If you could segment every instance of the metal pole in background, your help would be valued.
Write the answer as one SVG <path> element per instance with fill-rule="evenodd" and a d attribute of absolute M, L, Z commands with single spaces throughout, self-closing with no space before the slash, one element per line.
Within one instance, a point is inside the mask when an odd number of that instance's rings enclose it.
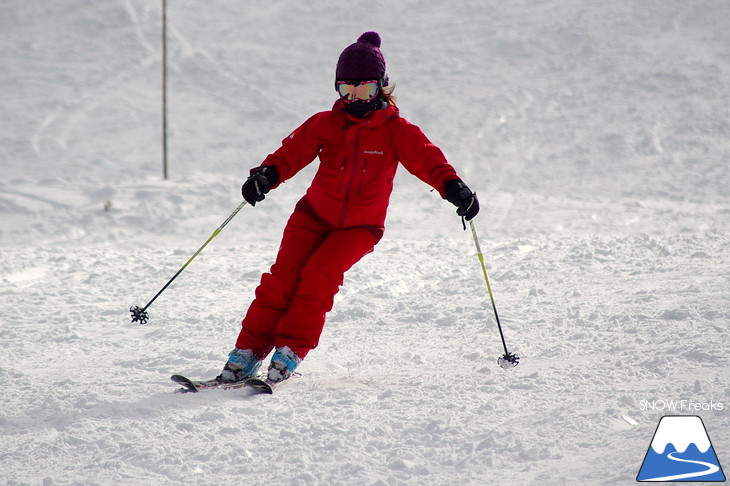
<path fill-rule="evenodd" d="M 167 27 L 166 0 L 162 0 L 162 149 L 163 155 L 163 176 L 165 180 L 168 178 L 168 165 L 167 134 Z"/>

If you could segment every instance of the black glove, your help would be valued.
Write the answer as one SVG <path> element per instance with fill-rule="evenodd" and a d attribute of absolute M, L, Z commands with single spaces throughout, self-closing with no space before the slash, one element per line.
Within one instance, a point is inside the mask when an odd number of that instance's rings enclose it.
<path fill-rule="evenodd" d="M 252 170 L 251 174 L 242 186 L 242 196 L 247 202 L 253 206 L 258 202 L 262 201 L 271 188 L 277 184 L 279 177 L 276 168 L 272 166 L 262 166 Z"/>
<path fill-rule="evenodd" d="M 463 217 L 468 221 L 474 218 L 479 212 L 479 203 L 475 193 L 470 190 L 460 179 L 456 179 L 447 182 L 445 185 L 446 199 L 457 207 L 456 211 L 458 215 Z"/>

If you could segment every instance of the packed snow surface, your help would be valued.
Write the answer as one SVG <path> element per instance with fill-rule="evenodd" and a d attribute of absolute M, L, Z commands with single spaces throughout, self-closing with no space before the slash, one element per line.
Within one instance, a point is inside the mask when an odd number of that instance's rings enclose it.
<path fill-rule="evenodd" d="M 168 3 L 169 179 L 161 178 L 161 3 L 138 0 L 4 1 L 0 9 L 0 293 L 4 304 L 0 310 L 0 476 L 7 485 L 125 484 L 394 485 L 632 485 L 662 415 L 701 415 L 721 464 L 730 464 L 730 371 L 727 363 L 730 320 L 730 4 L 725 0 L 584 1 L 576 0 L 337 2 L 248 2 L 176 0 Z M 299 367 L 305 377 L 271 396 L 246 397 L 239 391 L 176 395 L 171 373 L 206 379 L 219 373 L 261 274 L 271 266 L 285 221 L 312 178 L 316 162 L 254 207 L 244 208 L 149 309 L 148 325 L 131 324 L 129 306 L 144 306 L 240 202 L 240 183 L 301 121 L 334 103 L 334 68 L 340 52 L 366 30 L 378 30 L 402 115 L 419 126 L 444 152 L 481 201 L 482 211 L 475 220 L 508 347 L 523 358 L 514 370 L 502 370 L 495 361 L 504 353 L 472 240 L 449 204 L 403 169 L 398 173 L 384 240 L 347 275 L 318 347 Z"/>

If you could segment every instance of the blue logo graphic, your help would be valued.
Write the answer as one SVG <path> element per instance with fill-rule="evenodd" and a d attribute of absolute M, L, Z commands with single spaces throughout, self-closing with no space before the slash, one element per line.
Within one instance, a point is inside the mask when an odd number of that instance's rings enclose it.
<path fill-rule="evenodd" d="M 726 479 L 701 418 L 697 416 L 663 416 L 659 423 L 640 470 L 637 476 L 637 482 L 656 482 L 667 481 L 690 482 L 724 482 Z"/>

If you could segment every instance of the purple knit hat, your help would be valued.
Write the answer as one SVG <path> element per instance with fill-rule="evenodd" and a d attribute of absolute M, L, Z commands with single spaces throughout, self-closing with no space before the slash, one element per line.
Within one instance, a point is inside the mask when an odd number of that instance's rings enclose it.
<path fill-rule="evenodd" d="M 386 67 L 385 60 L 380 50 L 381 39 L 378 33 L 371 31 L 363 33 L 356 42 L 345 48 L 338 59 L 336 71 L 336 79 L 341 80 L 358 80 L 381 79 L 385 75 Z"/>

